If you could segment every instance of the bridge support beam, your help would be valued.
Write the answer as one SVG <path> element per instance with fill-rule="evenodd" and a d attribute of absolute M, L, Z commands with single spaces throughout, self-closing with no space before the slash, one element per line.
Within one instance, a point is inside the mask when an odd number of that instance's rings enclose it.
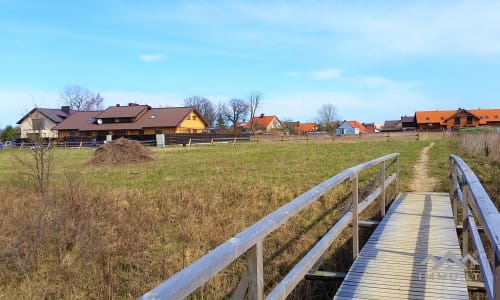
<path fill-rule="evenodd" d="M 263 242 L 259 241 L 256 245 L 249 249 L 247 253 L 248 267 L 248 298 L 251 300 L 263 300 L 264 298 L 263 265 Z"/>
<path fill-rule="evenodd" d="M 358 194 L 359 190 L 358 185 L 358 174 L 354 173 L 351 178 L 352 190 L 352 203 L 353 207 L 352 212 L 352 225 L 353 247 L 353 259 L 356 259 L 359 253 L 359 225 L 358 207 L 359 203 Z"/>
<path fill-rule="evenodd" d="M 494 261 L 495 259 L 494 268 L 494 296 L 495 300 L 500 300 L 500 258 L 497 252 L 494 256 L 495 256 Z"/>
<path fill-rule="evenodd" d="M 385 215 L 386 203 L 386 197 L 385 180 L 386 176 L 385 175 L 385 166 L 386 168 L 385 160 L 382 164 L 381 169 L 381 185 L 380 212 L 380 213 L 382 219 Z"/>
<path fill-rule="evenodd" d="M 462 256 L 464 257 L 469 254 L 468 245 L 469 247 L 469 227 L 468 223 L 469 207 L 468 202 L 469 204 L 469 199 L 470 195 L 468 186 L 467 185 L 463 187 L 465 192 L 463 196 L 462 211 Z"/>

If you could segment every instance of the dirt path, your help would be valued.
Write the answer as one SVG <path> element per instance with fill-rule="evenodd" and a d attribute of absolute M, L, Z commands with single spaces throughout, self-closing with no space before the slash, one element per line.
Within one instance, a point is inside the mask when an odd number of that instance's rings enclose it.
<path fill-rule="evenodd" d="M 435 145 L 433 141 L 431 144 L 423 149 L 417 164 L 414 167 L 415 176 L 414 177 L 411 186 L 411 191 L 418 192 L 433 192 L 438 180 L 430 176 L 427 165 L 429 159 L 428 154 L 429 149 Z"/>

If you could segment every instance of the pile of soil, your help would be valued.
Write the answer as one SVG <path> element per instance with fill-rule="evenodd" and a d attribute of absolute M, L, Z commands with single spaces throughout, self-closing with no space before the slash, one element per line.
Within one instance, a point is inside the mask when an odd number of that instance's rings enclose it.
<path fill-rule="evenodd" d="M 107 165 L 121 165 L 125 164 L 146 162 L 156 160 L 152 152 L 137 141 L 129 140 L 124 138 L 120 138 L 109 142 L 97 148 L 89 162 L 89 164 L 98 166 Z"/>

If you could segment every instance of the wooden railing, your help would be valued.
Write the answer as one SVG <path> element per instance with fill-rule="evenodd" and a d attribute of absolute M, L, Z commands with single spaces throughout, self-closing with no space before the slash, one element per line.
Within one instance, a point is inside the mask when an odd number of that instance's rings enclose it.
<path fill-rule="evenodd" d="M 463 237 L 462 249 L 464 257 L 469 254 L 469 239 L 472 239 L 472 244 L 476 254 L 485 288 L 489 299 L 493 299 L 500 300 L 500 214 L 470 167 L 459 157 L 454 155 L 450 155 L 450 170 L 451 178 L 450 195 L 452 195 L 452 204 L 455 222 L 462 222 L 462 239 Z M 490 256 L 491 262 L 490 262 L 480 237 L 476 223 L 475 218 L 479 221 L 484 228 L 487 237 L 491 245 L 492 252 Z M 462 218 L 458 221 L 458 208 L 460 204 L 462 214 Z"/>
<path fill-rule="evenodd" d="M 314 187 L 225 242 L 207 254 L 142 296 L 140 299 L 182 299 L 186 297 L 232 262 L 245 253 L 247 258 L 247 270 L 235 290 L 232 299 L 241 299 L 246 295 L 251 299 L 264 299 L 263 252 L 263 239 L 295 215 L 318 199 L 323 195 L 345 181 L 352 180 L 352 195 L 344 214 L 339 218 L 333 226 L 293 268 L 271 292 L 265 299 L 284 299 L 307 274 L 318 266 L 322 256 L 344 229 L 352 223 L 353 231 L 353 257 L 357 256 L 359 252 L 359 224 L 358 215 L 380 196 L 380 213 L 384 217 L 386 206 L 386 189 L 392 182 L 396 182 L 396 190 L 398 189 L 399 153 L 393 153 L 358 165 L 343 171 Z M 372 188 L 371 192 L 359 203 L 358 197 L 359 193 L 358 178 L 361 171 L 381 164 L 379 173 L 368 186 Z M 386 171 L 393 167 L 395 171 L 386 177 Z M 352 204 L 352 210 L 348 209 Z"/>

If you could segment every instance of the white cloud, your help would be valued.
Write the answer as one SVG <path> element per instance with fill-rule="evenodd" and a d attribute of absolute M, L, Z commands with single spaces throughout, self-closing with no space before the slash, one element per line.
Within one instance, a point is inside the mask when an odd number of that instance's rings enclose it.
<path fill-rule="evenodd" d="M 326 69 L 322 70 L 313 71 L 310 76 L 314 79 L 319 80 L 327 80 L 335 78 L 339 76 L 341 76 L 340 75 L 342 71 L 339 69 Z"/>
<path fill-rule="evenodd" d="M 160 61 L 164 59 L 164 55 L 162 54 L 143 54 L 138 56 L 141 61 L 148 62 L 155 62 Z"/>

